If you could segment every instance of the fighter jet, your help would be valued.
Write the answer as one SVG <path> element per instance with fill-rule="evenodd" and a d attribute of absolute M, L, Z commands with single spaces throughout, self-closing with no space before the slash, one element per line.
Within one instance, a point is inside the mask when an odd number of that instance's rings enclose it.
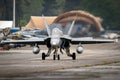
<path fill-rule="evenodd" d="M 11 36 L 11 38 L 16 39 L 22 39 L 34 37 L 41 37 L 39 38 L 46 37 L 47 36 L 47 32 L 44 30 L 37 29 L 34 29 L 30 30 L 24 30 L 13 33 L 8 36 Z"/>
<path fill-rule="evenodd" d="M 45 19 L 44 18 L 43 16 L 43 20 L 46 27 L 48 36 L 43 38 L 37 37 L 33 37 L 23 40 L 5 40 L 1 41 L 1 43 L 8 44 L 12 43 L 15 44 L 19 43 L 20 44 L 28 44 L 32 45 L 30 44 L 34 45 L 33 52 L 34 54 L 38 54 L 40 52 L 40 48 L 39 45 L 43 44 L 47 46 L 48 50 L 47 53 L 44 53 L 43 51 L 42 56 L 42 60 L 45 60 L 47 56 L 48 58 L 52 52 L 53 54 L 53 60 L 57 60 L 56 59 L 60 60 L 60 55 L 58 54 L 58 50 L 60 50 L 60 54 L 61 52 L 63 55 L 64 51 L 67 55 L 68 56 L 72 58 L 74 60 L 76 60 L 76 53 L 70 53 L 70 45 L 72 44 L 76 44 L 79 46 L 76 48 L 76 52 L 79 54 L 81 54 L 83 52 L 83 48 L 82 44 L 86 44 L 101 43 L 107 43 L 116 42 L 116 40 L 110 39 L 95 39 L 91 37 L 86 37 L 74 38 L 70 36 L 70 35 L 72 31 L 73 26 L 74 28 L 75 20 L 73 20 L 71 24 L 67 34 L 63 34 L 63 32 L 56 23 L 56 27 L 53 27 L 51 30 Z"/>

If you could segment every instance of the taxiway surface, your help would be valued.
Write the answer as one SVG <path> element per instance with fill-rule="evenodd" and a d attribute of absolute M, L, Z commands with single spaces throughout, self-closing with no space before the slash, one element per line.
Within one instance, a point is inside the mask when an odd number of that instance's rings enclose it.
<path fill-rule="evenodd" d="M 84 50 L 83 54 L 77 54 L 77 60 L 73 60 L 69 57 L 66 56 L 66 54 L 60 55 L 61 56 L 61 60 L 55 60 L 55 61 L 51 58 L 53 57 L 52 55 L 45 60 L 41 60 L 41 54 L 36 55 L 32 53 L 32 48 L 28 47 L 28 46 L 24 48 L 12 49 L 8 51 L 0 51 L 0 80 L 15 80 L 19 79 L 24 80 L 28 79 L 29 80 L 70 80 L 109 80 L 119 80 L 120 78 L 120 42 L 116 43 L 104 44 L 100 44 L 82 45 L 84 46 Z M 46 48 L 45 46 L 41 46 L 41 52 L 46 52 Z M 71 48 L 71 52 L 75 51 L 76 47 L 75 49 L 76 46 L 72 46 Z"/>

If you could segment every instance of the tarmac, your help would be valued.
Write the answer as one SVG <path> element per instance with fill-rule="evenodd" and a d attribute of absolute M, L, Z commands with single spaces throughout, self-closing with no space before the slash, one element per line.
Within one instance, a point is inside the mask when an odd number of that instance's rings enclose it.
<path fill-rule="evenodd" d="M 72 60 L 72 58 L 67 56 L 65 55 L 67 54 L 60 54 L 60 56 L 61 60 L 53 60 L 53 55 L 52 55 L 44 60 L 41 59 L 41 54 L 38 54 L 36 55 L 32 53 L 32 47 L 27 46 L 27 47 L 12 49 L 8 51 L 0 51 L 0 80 L 119 80 L 120 78 L 120 42 L 116 43 L 112 43 L 100 44 L 87 44 L 82 46 L 84 46 L 84 50 L 83 54 L 77 54 L 77 58 L 76 60 Z M 45 52 L 47 51 L 45 46 L 41 45 L 43 46 L 40 46 L 41 50 L 40 53 Z M 72 45 L 71 48 L 71 54 L 73 51 L 74 53 L 77 46 L 76 45 Z"/>

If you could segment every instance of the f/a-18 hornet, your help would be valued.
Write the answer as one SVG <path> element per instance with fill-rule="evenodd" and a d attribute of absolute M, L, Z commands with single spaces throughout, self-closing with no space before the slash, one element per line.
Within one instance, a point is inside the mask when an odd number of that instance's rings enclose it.
<path fill-rule="evenodd" d="M 40 47 L 38 45 L 42 44 L 43 46 L 43 44 L 47 46 L 48 48 L 48 49 L 47 53 L 44 53 L 43 51 L 42 56 L 42 60 L 45 60 L 47 56 L 48 58 L 52 52 L 53 54 L 53 58 L 55 61 L 56 57 L 59 61 L 60 59 L 60 54 L 59 56 L 58 51 L 59 49 L 61 54 L 62 53 L 63 55 L 63 51 L 65 51 L 67 55 L 67 56 L 72 57 L 73 60 L 77 59 L 76 58 L 76 53 L 72 53 L 71 55 L 70 50 L 70 44 L 76 44 L 79 46 L 76 48 L 76 52 L 79 54 L 83 52 L 83 48 L 81 44 L 82 44 L 86 43 L 84 44 L 100 43 L 107 43 L 116 42 L 116 40 L 106 39 L 94 39 L 91 37 L 83 38 L 85 37 L 77 38 L 70 37 L 70 35 L 72 31 L 75 21 L 74 19 L 71 24 L 67 34 L 66 35 L 62 33 L 64 32 L 57 27 L 54 27 L 51 31 L 50 28 L 47 23 L 45 19 L 43 17 L 43 20 L 47 30 L 48 36 L 44 38 L 36 37 L 29 38 L 24 40 L 5 40 L 1 41 L 1 43 L 8 44 L 28 44 L 32 45 L 30 44 L 34 45 L 33 52 L 34 54 L 38 54 L 40 51 Z"/>

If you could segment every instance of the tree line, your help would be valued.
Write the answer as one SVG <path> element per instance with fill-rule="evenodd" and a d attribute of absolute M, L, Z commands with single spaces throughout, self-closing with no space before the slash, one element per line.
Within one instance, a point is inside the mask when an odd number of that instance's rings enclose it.
<path fill-rule="evenodd" d="M 57 16 L 61 14 L 62 13 L 73 10 L 82 10 L 87 11 L 92 14 L 96 16 L 101 17 L 103 20 L 103 24 L 102 24 L 104 28 L 115 29 L 120 30 L 120 25 L 119 21 L 120 17 L 120 0 L 16 0 L 16 26 L 22 26 L 26 24 L 29 20 L 31 15 L 32 16 L 41 16 L 43 13 L 46 16 Z M 0 0 L 0 20 L 12 20 L 13 12 L 13 0 Z"/>

